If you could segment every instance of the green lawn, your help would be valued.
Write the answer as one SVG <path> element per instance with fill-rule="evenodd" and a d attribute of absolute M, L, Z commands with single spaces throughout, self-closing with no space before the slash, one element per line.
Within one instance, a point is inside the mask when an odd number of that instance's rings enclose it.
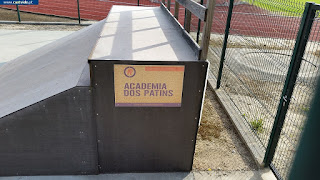
<path fill-rule="evenodd" d="M 307 2 L 314 2 L 320 4 L 320 0 L 275 0 L 242 0 L 244 1 L 264 9 L 273 12 L 278 13 L 289 16 L 301 16 L 304 10 L 305 4 Z"/>

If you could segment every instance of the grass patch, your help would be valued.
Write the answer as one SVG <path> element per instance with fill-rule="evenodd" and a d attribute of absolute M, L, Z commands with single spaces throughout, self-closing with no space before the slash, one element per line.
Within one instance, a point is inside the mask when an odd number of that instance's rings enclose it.
<path fill-rule="evenodd" d="M 261 118 L 250 122 L 252 129 L 258 133 L 262 133 L 263 131 L 263 121 Z"/>
<path fill-rule="evenodd" d="M 288 16 L 301 16 L 304 10 L 305 4 L 307 2 L 314 2 L 320 4 L 320 0 L 315 0 L 311 1 L 307 0 L 243 0 L 243 1 L 261 8 L 268 11 L 275 13 L 279 13 Z"/>
<path fill-rule="evenodd" d="M 301 104 L 300 109 L 302 112 L 303 113 L 307 114 L 309 112 L 310 108 L 308 106 L 302 105 Z"/>

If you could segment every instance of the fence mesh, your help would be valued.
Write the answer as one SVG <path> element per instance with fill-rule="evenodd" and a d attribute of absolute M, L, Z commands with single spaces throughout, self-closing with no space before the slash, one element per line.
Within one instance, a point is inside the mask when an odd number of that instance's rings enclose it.
<path fill-rule="evenodd" d="M 288 111 L 276 150 L 275 156 L 272 162 L 274 166 L 284 179 L 288 178 L 289 173 L 292 162 L 299 143 L 299 139 L 304 127 L 304 126 L 310 106 L 316 87 L 317 78 L 319 77 L 319 69 L 320 61 L 319 57 L 320 53 L 320 41 L 319 32 L 320 22 L 319 18 L 314 18 L 311 32 L 302 61 L 298 76 L 298 80 L 296 82 Z M 319 15 L 319 12 L 315 13 Z"/>
<path fill-rule="evenodd" d="M 267 147 L 279 103 L 286 78 L 302 16 L 304 9 L 305 3 L 298 1 L 270 0 L 251 0 L 245 1 L 235 0 L 234 5 L 224 67 L 222 75 L 221 86 L 227 94 L 241 115 L 244 123 L 252 132 L 260 143 L 263 150 Z M 283 128 L 272 164 L 277 170 L 282 178 L 286 179 L 298 142 L 303 126 L 315 86 L 315 80 L 318 75 L 319 57 L 318 42 L 319 26 L 317 17 L 312 29 L 310 38 L 294 91 L 293 98 Z M 211 71 L 217 77 L 221 54 L 229 1 L 225 0 L 224 2 L 218 4 L 215 9 L 210 48 L 210 52 L 209 59 L 211 63 Z"/>
<path fill-rule="evenodd" d="M 266 0 L 262 6 L 243 3 L 240 1 L 235 1 L 234 11 L 231 22 L 230 34 L 226 54 L 225 67 L 225 71 L 223 75 L 222 87 L 226 89 L 232 100 L 240 111 L 245 121 L 260 139 L 263 147 L 267 147 L 270 134 L 273 124 L 282 90 L 287 73 L 295 41 L 299 27 L 301 16 L 303 12 L 303 6 L 296 12 L 298 16 L 285 16 L 286 12 L 283 13 L 276 11 L 269 6 L 265 6 Z M 260 1 L 255 0 L 258 5 Z"/>

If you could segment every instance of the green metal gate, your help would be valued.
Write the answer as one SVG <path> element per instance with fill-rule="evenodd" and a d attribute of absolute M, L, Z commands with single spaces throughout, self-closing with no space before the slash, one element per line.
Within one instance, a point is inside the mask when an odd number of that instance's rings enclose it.
<path fill-rule="evenodd" d="M 317 13 L 320 9 L 320 5 L 312 3 L 306 3 L 305 11 L 302 18 L 300 27 L 287 76 L 282 93 L 272 131 L 270 137 L 264 160 L 265 164 L 270 166 L 275 172 L 282 176 L 287 177 L 298 145 L 298 141 L 302 132 L 310 105 L 316 86 L 316 81 L 319 74 L 318 68 L 319 57 L 315 56 L 310 56 L 310 51 L 313 48 L 317 48 L 319 41 L 317 29 L 318 27 L 318 20 L 316 16 Z M 298 79 L 306 75 L 302 73 L 309 75 L 312 74 L 311 78 L 304 80 Z M 298 127 L 299 129 L 294 132 L 292 128 L 285 128 L 287 127 Z M 317 51 L 311 51 L 316 54 L 317 56 Z M 307 72 L 303 70 L 307 68 Z"/>
<path fill-rule="evenodd" d="M 320 5 L 306 2 L 304 12 L 301 4 L 292 4 L 296 1 L 269 0 L 265 1 L 259 0 L 247 2 L 230 0 L 228 4 L 225 33 L 223 42 L 212 45 L 211 50 L 220 60 L 216 57 L 211 59 L 213 73 L 217 78 L 217 88 L 223 88 L 241 115 L 244 122 L 255 135 L 265 153 L 263 162 L 266 166 L 270 166 L 279 179 L 287 179 L 300 137 L 303 130 L 310 104 L 314 94 L 319 73 L 320 59 L 319 15 Z M 247 27 L 251 32 L 245 32 L 239 27 L 239 23 L 244 17 L 248 18 L 248 26 L 252 26 L 249 21 L 262 23 L 254 28 Z M 273 34 L 268 34 L 263 26 L 271 26 L 275 29 Z M 290 11 L 283 11 L 273 9 L 286 6 L 291 7 Z M 241 10 L 247 13 L 252 11 L 251 16 L 240 14 Z M 265 32 L 257 32 L 260 27 Z M 213 39 L 218 40 L 218 35 Z"/>

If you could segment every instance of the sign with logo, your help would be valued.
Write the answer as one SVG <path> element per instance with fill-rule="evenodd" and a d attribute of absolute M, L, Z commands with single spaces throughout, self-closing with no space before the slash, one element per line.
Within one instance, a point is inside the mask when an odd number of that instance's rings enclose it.
<path fill-rule="evenodd" d="M 184 71 L 185 69 L 184 65 L 114 65 L 114 76 L 115 98 L 115 106 L 118 107 L 181 107 L 181 103 L 183 86 Z"/>
<path fill-rule="evenodd" d="M 39 4 L 39 0 L 0 0 L 0 5 L 37 5 Z"/>

